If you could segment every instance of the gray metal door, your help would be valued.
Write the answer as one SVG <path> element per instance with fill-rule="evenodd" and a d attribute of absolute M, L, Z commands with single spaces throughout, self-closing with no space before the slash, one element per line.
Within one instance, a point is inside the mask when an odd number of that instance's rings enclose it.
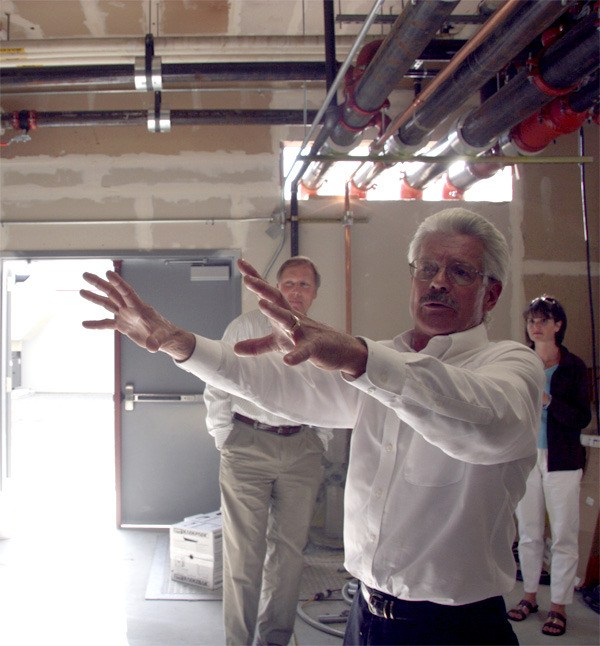
<path fill-rule="evenodd" d="M 220 502 L 218 478 L 219 455 L 205 425 L 205 408 L 202 398 L 204 383 L 179 368 L 163 353 L 151 354 L 135 345 L 129 339 L 123 338 L 118 345 L 120 373 L 117 379 L 119 386 L 117 448 L 119 501 L 121 526 L 163 526 L 178 522 L 185 517 L 218 509 Z M 122 276 L 132 285 L 144 300 L 152 305 L 170 320 L 187 329 L 215 339 L 220 338 L 227 324 L 241 312 L 241 280 L 235 262 L 238 256 L 233 252 L 204 252 L 197 257 L 127 259 L 119 263 Z"/>

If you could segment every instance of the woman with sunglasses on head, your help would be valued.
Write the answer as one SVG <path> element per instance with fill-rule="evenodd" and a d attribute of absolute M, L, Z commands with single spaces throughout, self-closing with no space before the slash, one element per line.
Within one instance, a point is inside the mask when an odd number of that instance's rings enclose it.
<path fill-rule="evenodd" d="M 516 510 L 519 532 L 519 560 L 523 579 L 524 595 L 518 605 L 507 613 L 512 621 L 522 621 L 538 610 L 536 598 L 543 561 L 545 538 L 545 519 L 547 510 L 552 538 L 551 547 L 551 607 L 541 632 L 552 637 L 565 634 L 567 621 L 565 609 L 573 600 L 578 557 L 579 501 L 580 482 L 585 461 L 585 450 L 580 442 L 580 433 L 589 423 L 591 418 L 587 372 L 584 362 L 562 345 L 567 325 L 567 317 L 561 304 L 551 296 L 544 295 L 531 301 L 524 313 L 527 342 L 544 363 L 546 381 L 538 440 L 538 459 L 527 480 L 526 491 Z"/>

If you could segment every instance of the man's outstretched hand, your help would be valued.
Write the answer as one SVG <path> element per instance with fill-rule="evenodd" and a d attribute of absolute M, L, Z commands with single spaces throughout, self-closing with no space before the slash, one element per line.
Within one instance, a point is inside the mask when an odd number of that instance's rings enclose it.
<path fill-rule="evenodd" d="M 365 372 L 368 352 L 365 344 L 355 337 L 335 330 L 292 309 L 280 291 L 262 279 L 256 270 L 247 262 L 239 260 L 238 265 L 246 287 L 258 295 L 260 310 L 271 320 L 273 333 L 261 338 L 248 340 L 237 343 L 234 348 L 237 354 L 243 356 L 252 356 L 271 351 L 285 352 L 284 361 L 289 365 L 296 365 L 307 360 L 323 370 L 339 370 L 352 377 L 357 377 Z"/>
<path fill-rule="evenodd" d="M 105 295 L 87 290 L 80 290 L 80 295 L 85 299 L 103 307 L 112 314 L 113 318 L 83 321 L 83 326 L 88 329 L 110 329 L 119 331 L 141 347 L 151 352 L 163 351 L 176 360 L 183 361 L 190 357 L 195 347 L 195 338 L 193 334 L 177 327 L 158 313 L 154 308 L 142 301 L 132 287 L 114 271 L 108 271 L 105 280 L 94 274 L 87 272 L 83 274 L 84 279 Z"/>
<path fill-rule="evenodd" d="M 259 296 L 259 308 L 272 322 L 273 332 L 265 337 L 238 342 L 235 347 L 236 353 L 242 356 L 253 356 L 272 351 L 284 352 L 284 362 L 291 366 L 308 360 L 318 367 L 330 371 L 339 370 L 352 377 L 357 377 L 365 372 L 367 357 L 367 349 L 365 344 L 355 337 L 335 330 L 292 309 L 279 290 L 267 283 L 249 263 L 239 260 L 237 264 L 244 277 L 244 285 Z M 193 334 L 174 325 L 141 299 L 130 285 L 115 272 L 108 271 L 105 280 L 94 274 L 85 272 L 83 278 L 103 294 L 83 289 L 79 292 L 83 298 L 104 308 L 111 314 L 112 318 L 84 321 L 83 326 L 88 329 L 109 329 L 119 331 L 141 347 L 151 352 L 163 351 L 178 361 L 185 361 L 194 352 L 196 340 Z"/>

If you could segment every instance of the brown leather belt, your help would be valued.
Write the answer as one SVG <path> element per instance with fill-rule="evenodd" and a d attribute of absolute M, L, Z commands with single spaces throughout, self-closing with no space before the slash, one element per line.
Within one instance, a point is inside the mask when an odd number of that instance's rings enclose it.
<path fill-rule="evenodd" d="M 251 426 L 255 429 L 258 430 L 270 432 L 280 435 L 287 436 L 298 433 L 303 427 L 301 425 L 291 426 L 272 426 L 258 421 L 235 412 L 233 415 L 234 418 L 246 424 Z"/>

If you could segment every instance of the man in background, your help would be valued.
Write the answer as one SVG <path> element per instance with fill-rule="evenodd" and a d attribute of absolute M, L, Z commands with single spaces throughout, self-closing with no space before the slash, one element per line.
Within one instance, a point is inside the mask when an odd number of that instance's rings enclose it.
<path fill-rule="evenodd" d="M 252 645 L 256 629 L 258 644 L 287 644 L 293 631 L 303 566 L 303 550 L 306 545 L 316 497 L 322 477 L 322 457 L 325 449 L 326 433 L 270 413 L 252 403 L 207 384 L 204 395 L 207 411 L 207 427 L 221 453 L 220 472 L 221 506 L 223 522 L 223 606 L 226 643 L 233 646 Z M 319 271 L 309 258 L 297 256 L 284 262 L 277 272 L 277 286 L 295 312 L 306 315 L 317 294 L 320 283 Z M 221 339 L 232 346 L 239 341 L 269 335 L 272 331 L 270 321 L 258 308 L 241 315 L 231 322 Z"/>

